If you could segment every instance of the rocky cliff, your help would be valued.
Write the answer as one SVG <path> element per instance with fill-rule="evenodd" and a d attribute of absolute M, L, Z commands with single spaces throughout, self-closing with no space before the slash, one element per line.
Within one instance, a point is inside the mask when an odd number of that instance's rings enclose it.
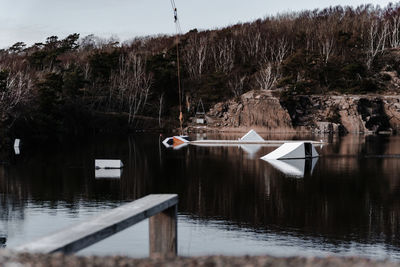
<path fill-rule="evenodd" d="M 206 115 L 206 127 L 201 128 L 208 130 L 237 131 L 245 131 L 250 128 L 266 132 L 304 132 L 327 133 L 379 133 L 398 132 L 400 128 L 400 96 L 396 95 L 389 96 L 373 95 L 345 95 L 341 96 L 329 95 L 295 96 L 287 96 L 271 91 L 251 91 L 243 94 L 240 98 L 216 104 Z M 193 123 L 188 130 L 197 126 Z"/>

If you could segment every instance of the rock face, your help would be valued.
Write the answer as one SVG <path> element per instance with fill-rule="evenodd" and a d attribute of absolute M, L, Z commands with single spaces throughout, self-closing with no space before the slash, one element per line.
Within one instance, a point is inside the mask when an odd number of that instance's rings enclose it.
<path fill-rule="evenodd" d="M 331 95 L 297 96 L 284 97 L 276 96 L 270 91 L 251 91 L 242 95 L 240 99 L 216 104 L 207 114 L 206 119 L 208 128 L 221 128 L 228 130 L 255 128 L 260 131 L 283 132 L 305 131 L 319 133 L 362 133 L 397 132 L 400 128 L 400 96 L 356 95 L 335 96 Z"/>
<path fill-rule="evenodd" d="M 242 95 L 239 102 L 232 100 L 228 102 L 222 102 L 215 105 L 207 114 L 207 121 L 209 126 L 220 127 L 231 127 L 235 128 L 242 127 L 247 127 L 262 128 L 268 131 L 292 131 L 294 130 L 290 116 L 288 112 L 280 103 L 279 98 L 272 96 L 271 92 L 265 91 L 251 91 Z"/>

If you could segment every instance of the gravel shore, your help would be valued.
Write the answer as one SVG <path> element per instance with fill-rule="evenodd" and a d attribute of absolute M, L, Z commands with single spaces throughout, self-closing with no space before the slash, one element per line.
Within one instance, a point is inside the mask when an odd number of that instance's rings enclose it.
<path fill-rule="evenodd" d="M 363 258 L 351 257 L 326 257 L 322 258 L 312 257 L 308 258 L 300 257 L 295 257 L 283 258 L 267 256 L 245 256 L 241 257 L 219 256 L 189 257 L 161 258 L 150 259 L 150 258 L 137 259 L 119 256 L 108 256 L 104 257 L 96 256 L 91 256 L 87 257 L 70 255 L 56 254 L 51 255 L 22 253 L 18 254 L 8 250 L 0 251 L 0 266 L 10 267 L 41 266 L 72 266 L 76 267 L 81 266 L 158 266 L 205 266 L 209 267 L 230 266 L 265 266 L 296 267 L 303 266 L 312 267 L 323 266 L 327 267 L 346 266 L 380 266 L 378 267 L 400 266 L 399 263 L 388 261 L 376 261 Z"/>

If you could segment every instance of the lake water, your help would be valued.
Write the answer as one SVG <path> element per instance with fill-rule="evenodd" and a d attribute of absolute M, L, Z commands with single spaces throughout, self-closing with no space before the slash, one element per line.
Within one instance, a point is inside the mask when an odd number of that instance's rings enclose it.
<path fill-rule="evenodd" d="M 322 256 L 329 255 L 362 256 L 378 259 L 386 258 L 400 260 L 400 136 L 362 136 L 350 135 L 340 138 L 301 136 L 309 139 L 330 141 L 328 145 L 316 148 L 322 156 L 315 162 L 297 162 L 295 172 L 287 173 L 259 158 L 274 149 L 273 147 L 204 147 L 188 146 L 179 150 L 167 149 L 159 142 L 163 139 L 157 134 L 139 134 L 131 136 L 105 136 L 84 140 L 65 140 L 62 145 L 22 148 L 20 155 L 5 156 L 0 169 L 0 236 L 7 236 L 6 248 L 11 248 L 86 219 L 96 214 L 152 193 L 177 193 L 179 197 L 178 242 L 178 254 L 185 256 L 215 254 L 238 255 L 252 255 L 267 254 L 277 256 Z M 84 255 L 104 255 L 116 254 L 143 257 L 148 256 L 148 220 L 126 230 L 80 252 Z M 95 178 L 94 163 L 95 158 L 112 158 L 121 159 L 125 165 L 120 179 Z M 193 138 L 206 138 L 237 139 L 241 134 L 224 136 L 200 135 Z M 298 136 L 262 136 L 273 139 L 300 139 Z"/>

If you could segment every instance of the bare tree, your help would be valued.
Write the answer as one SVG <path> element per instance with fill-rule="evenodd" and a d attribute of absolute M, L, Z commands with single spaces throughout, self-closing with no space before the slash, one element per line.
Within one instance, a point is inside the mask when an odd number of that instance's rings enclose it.
<path fill-rule="evenodd" d="M 277 77 L 272 65 L 272 64 L 269 63 L 256 74 L 256 81 L 259 86 L 262 90 L 268 90 L 272 89 L 275 84 L 277 80 Z"/>
<path fill-rule="evenodd" d="M 196 79 L 200 79 L 203 72 L 206 60 L 207 50 L 208 44 L 208 40 L 206 36 L 199 37 L 198 34 L 193 34 L 188 38 L 188 42 L 185 48 L 183 55 L 184 66 L 185 66 L 188 72 L 190 77 Z"/>
<path fill-rule="evenodd" d="M 400 30 L 399 32 L 400 26 L 400 15 L 396 15 L 392 17 L 389 29 L 389 44 L 391 48 L 396 48 L 400 47 Z"/>
<path fill-rule="evenodd" d="M 287 55 L 289 51 L 289 46 L 287 41 L 285 37 L 282 37 L 284 38 L 280 38 L 277 42 L 277 45 L 275 45 L 275 49 L 271 48 L 271 53 L 275 63 L 280 66 Z"/>
<path fill-rule="evenodd" d="M 325 65 L 327 63 L 328 63 L 329 58 L 331 55 L 333 51 L 335 41 L 334 36 L 330 35 L 321 34 L 321 35 L 319 38 L 318 42 L 320 49 L 320 53 L 324 58 Z"/>
<path fill-rule="evenodd" d="M 0 90 L 0 122 L 10 116 L 14 117 L 16 120 L 16 114 L 14 111 L 17 106 L 28 103 L 32 99 L 33 95 L 33 83 L 32 78 L 27 70 L 20 70 L 16 71 L 10 71 L 7 75 L 5 87 Z M 5 71 L 1 66 L 0 67 L 0 71 Z"/>
<path fill-rule="evenodd" d="M 254 30 L 251 29 L 253 28 L 248 26 L 243 29 L 242 38 L 238 39 L 240 40 L 240 46 L 242 51 L 244 51 L 243 55 L 244 57 L 244 61 L 250 60 L 256 58 L 260 53 L 262 49 L 262 40 L 260 31 L 257 28 Z"/>
<path fill-rule="evenodd" d="M 127 55 L 122 55 L 120 58 L 120 64 L 118 72 L 112 74 L 112 85 L 110 91 L 110 101 L 113 94 L 115 94 L 118 98 L 120 105 L 128 110 L 129 117 L 128 118 L 128 123 L 132 123 L 140 109 L 144 107 L 147 101 L 152 82 L 152 75 L 149 75 L 146 71 L 145 60 L 139 55 L 132 52 Z"/>
<path fill-rule="evenodd" d="M 261 46 L 260 55 L 258 59 L 258 63 L 262 66 L 267 64 L 272 61 L 272 57 L 271 53 L 273 53 L 273 50 L 272 45 L 270 48 L 270 44 L 267 38 L 265 39 L 264 39 Z"/>
<path fill-rule="evenodd" d="M 235 43 L 234 39 L 230 38 L 224 38 L 224 39 L 216 43 L 212 48 L 212 53 L 214 61 L 215 68 L 216 70 L 224 73 L 227 74 L 232 70 L 234 66 L 235 50 Z"/>
<path fill-rule="evenodd" d="M 373 19 L 370 25 L 369 32 L 368 44 L 366 52 L 366 65 L 369 70 L 376 56 L 380 53 L 384 51 L 385 47 L 386 40 L 388 36 L 388 32 L 389 24 L 386 22 L 383 23 L 383 25 L 380 25 L 378 18 L 374 18 L 376 19 Z"/>

